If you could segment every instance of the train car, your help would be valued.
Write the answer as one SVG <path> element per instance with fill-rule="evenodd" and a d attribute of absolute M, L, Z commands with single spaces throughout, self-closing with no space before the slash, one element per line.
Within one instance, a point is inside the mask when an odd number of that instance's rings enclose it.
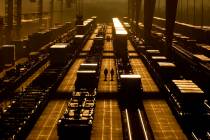
<path fill-rule="evenodd" d="M 124 27 L 119 29 L 119 24 L 121 27 L 121 24 L 119 20 L 114 21 L 116 20 L 113 19 L 114 25 L 113 40 L 114 49 L 116 57 L 116 65 L 117 71 L 116 71 L 118 79 L 118 89 L 119 93 L 118 97 L 121 110 L 122 123 L 123 129 L 123 134 L 125 138 L 130 140 L 133 139 L 149 139 L 153 140 L 154 139 L 153 134 L 149 125 L 144 108 L 142 104 L 142 96 L 143 90 L 141 80 L 141 76 L 139 75 L 135 75 L 134 73 L 131 65 L 129 59 L 127 47 L 127 34 L 123 31 L 125 31 Z M 115 31 L 120 31 L 118 32 Z M 122 30 L 122 35 L 121 33 Z M 140 132 L 145 132 L 143 133 Z"/>
<path fill-rule="evenodd" d="M 2 54 L 1 58 L 2 60 L 0 61 L 2 61 L 4 65 L 13 65 L 14 64 L 16 59 L 15 54 L 15 50 L 16 46 L 14 45 L 3 45 L 2 48 L 2 52 L 1 56 Z"/>
<path fill-rule="evenodd" d="M 84 23 L 80 25 L 76 25 L 76 30 L 78 35 L 86 35 L 90 33 L 92 30 L 93 32 L 93 28 L 94 30 L 96 26 L 96 21 L 97 17 L 93 17 L 89 19 L 88 19 L 82 22 Z"/>
<path fill-rule="evenodd" d="M 129 61 L 127 56 L 128 56 L 127 44 L 128 34 L 124 27 L 123 26 L 118 18 L 114 18 L 112 19 L 113 21 L 113 43 L 115 54 L 117 58 L 121 58 L 124 65 L 125 64 L 129 62 L 127 61 Z"/>
<path fill-rule="evenodd" d="M 210 110 L 204 106 L 205 95 L 204 91 L 199 88 L 192 80 L 172 80 L 172 84 L 170 88 L 171 90 L 171 94 L 169 99 L 176 116 L 177 116 L 184 130 L 191 134 L 193 140 L 194 139 L 198 138 L 199 139 L 204 139 L 208 138 L 208 134 L 210 129 L 208 123 L 209 125 L 210 120 L 210 116 L 209 114 Z"/>
<path fill-rule="evenodd" d="M 65 110 L 64 114 L 59 120 L 57 125 L 58 127 L 58 133 L 59 139 L 90 139 L 94 115 L 95 104 L 96 100 L 96 95 L 97 93 L 95 88 L 94 90 L 75 92 L 73 93 L 72 97 L 68 103 L 67 105 L 67 109 Z"/>
<path fill-rule="evenodd" d="M 1 97 L 4 97 L 11 94 L 8 93 L 13 93 L 13 89 L 14 90 L 23 82 L 35 71 L 47 61 L 48 55 L 43 55 L 41 54 L 37 56 L 35 60 L 35 58 L 32 60 L 28 60 L 25 62 L 18 64 L 13 68 L 6 71 L 4 76 L 1 79 L 0 85 L 1 87 L 0 93 L 1 91 Z"/>
<path fill-rule="evenodd" d="M 93 41 L 96 43 L 93 43 L 90 51 L 83 64 L 81 64 L 77 72 L 77 78 L 75 82 L 75 90 L 72 95 L 72 96 L 68 102 L 68 104 L 63 116 L 60 118 L 57 124 L 57 130 L 59 138 L 60 139 L 90 139 L 94 115 L 95 103 L 97 91 L 99 75 L 100 75 L 100 66 L 102 55 L 102 48 L 103 44 L 102 40 L 98 39 Z"/>
<path fill-rule="evenodd" d="M 93 89 L 93 88 L 97 87 L 98 80 L 97 76 L 97 72 L 94 70 L 78 70 L 77 73 L 77 79 L 75 83 L 75 90 L 89 89 Z"/>
<path fill-rule="evenodd" d="M 67 43 L 58 43 L 56 44 L 51 46 L 49 50 L 50 56 L 50 61 L 51 65 L 64 65 L 68 62 L 71 52 L 70 45 Z"/>
<path fill-rule="evenodd" d="M 57 88 L 59 84 L 64 77 L 66 73 L 72 62 L 71 52 L 66 52 L 62 50 L 60 51 L 57 50 L 55 51 L 60 53 L 60 55 L 65 55 L 64 59 L 60 59 L 59 61 L 56 60 L 57 56 L 51 54 L 51 58 L 52 62 L 49 67 L 45 69 L 43 73 L 42 73 L 23 91 L 12 101 L 12 105 L 4 111 L 0 119 L 1 124 L 0 122 L 1 127 L 0 131 L 1 135 L 0 134 L 0 139 L 25 139 L 30 130 L 33 126 L 35 122 L 36 121 L 47 104 L 50 98 L 52 97 L 54 92 Z M 68 44 L 62 44 L 63 45 L 61 49 L 68 47 Z M 53 62 L 55 59 L 56 63 Z M 57 44 L 60 46 L 61 44 Z"/>
<path fill-rule="evenodd" d="M 123 106 L 134 108 L 134 107 L 137 108 L 139 107 L 139 102 L 140 102 L 143 90 L 141 82 L 141 76 L 139 75 L 129 74 L 123 74 L 121 75 L 120 76 L 120 99 Z"/>

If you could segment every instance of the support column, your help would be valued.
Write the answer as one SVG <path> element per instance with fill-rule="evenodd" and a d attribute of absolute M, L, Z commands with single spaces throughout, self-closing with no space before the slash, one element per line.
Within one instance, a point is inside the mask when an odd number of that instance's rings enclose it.
<path fill-rule="evenodd" d="M 61 5 L 60 10 L 61 15 L 60 19 L 61 17 L 60 21 L 61 19 L 61 25 L 63 22 L 63 13 L 64 15 L 63 8 L 64 3 L 63 5 L 64 1 L 62 0 L 61 0 L 61 4 L 60 7 Z"/>
<path fill-rule="evenodd" d="M 152 24 L 154 13 L 156 0 L 144 0 L 144 39 L 146 44 L 149 44 L 150 42 L 151 34 Z"/>
<path fill-rule="evenodd" d="M 19 29 L 21 26 L 22 12 L 22 0 L 15 0 L 15 8 L 16 6 L 15 11 L 16 16 L 15 17 L 16 25 Z"/>
<path fill-rule="evenodd" d="M 53 25 L 54 17 L 54 0 L 51 0 L 50 3 L 50 27 L 54 26 Z"/>
<path fill-rule="evenodd" d="M 39 24 L 42 25 L 43 11 L 43 0 L 39 0 L 38 3 L 38 14 Z"/>
<path fill-rule="evenodd" d="M 136 12 L 135 16 L 136 14 L 135 18 L 136 24 L 135 27 L 136 25 L 136 29 L 135 29 L 137 33 L 138 31 L 138 27 L 139 19 L 139 15 L 140 13 L 142 0 L 136 0 L 136 9 L 135 7 L 136 11 L 134 12 Z"/>
<path fill-rule="evenodd" d="M 132 8 L 131 6 L 132 13 L 131 11 L 132 16 L 131 14 L 132 19 L 132 23 L 133 23 L 135 19 L 135 15 L 136 5 L 135 7 L 136 3 L 136 0 L 132 0 L 132 5 L 131 3 Z"/>
<path fill-rule="evenodd" d="M 3 32 L 4 22 L 3 17 L 0 16 L 0 48 L 3 43 L 3 35 L 4 37 Z"/>
<path fill-rule="evenodd" d="M 132 0 L 128 0 L 128 18 L 130 21 L 131 17 L 131 8 L 132 10 L 131 6 Z"/>
<path fill-rule="evenodd" d="M 178 0 L 166 0 L 166 25 L 165 24 L 166 32 L 165 34 L 166 38 L 166 50 L 169 57 L 171 58 L 172 56 L 171 48 L 172 46 L 173 33 L 176 19 L 176 14 L 178 2 Z"/>
<path fill-rule="evenodd" d="M 10 43 L 11 39 L 11 35 L 13 26 L 13 11 L 14 5 L 13 0 L 5 0 L 5 11 L 6 23 L 5 34 L 4 32 L 5 36 L 5 43 Z"/>
<path fill-rule="evenodd" d="M 7 29 L 12 29 L 13 25 L 13 0 L 5 0 L 5 10 L 6 22 L 6 26 L 9 28 Z"/>

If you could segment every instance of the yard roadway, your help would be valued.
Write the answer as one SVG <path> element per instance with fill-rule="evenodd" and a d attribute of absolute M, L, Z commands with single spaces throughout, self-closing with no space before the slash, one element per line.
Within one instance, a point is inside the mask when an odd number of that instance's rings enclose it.
<path fill-rule="evenodd" d="M 46 107 L 39 118 L 32 130 L 30 134 L 28 135 L 27 140 L 58 140 L 57 131 L 57 123 L 59 118 L 60 118 L 64 111 L 66 107 L 66 102 L 64 99 L 60 99 L 58 100 L 51 100 Z"/>
<path fill-rule="evenodd" d="M 151 126 L 155 139 L 156 140 L 187 140 L 186 136 L 185 135 L 179 125 L 177 121 L 173 115 L 166 101 L 162 99 L 145 99 L 143 102 L 149 122 Z"/>
<path fill-rule="evenodd" d="M 105 41 L 103 56 L 101 67 L 99 82 L 98 89 L 98 97 L 99 97 L 96 102 L 96 106 L 93 124 L 93 127 L 91 135 L 91 140 L 123 140 L 123 135 L 122 131 L 121 118 L 120 110 L 117 99 L 115 98 L 114 98 L 118 91 L 117 86 L 117 82 L 116 69 L 114 56 L 113 51 L 112 41 Z M 106 67 L 109 71 L 107 79 L 107 81 L 105 81 L 104 70 Z M 111 81 L 111 77 L 110 72 L 111 68 L 113 68 L 115 73 L 113 79 L 113 81 Z M 108 26 L 108 31 L 105 33 L 111 33 L 111 26 Z M 112 55 L 107 57 L 107 55 L 106 57 L 107 52 Z M 105 58 L 103 57 L 106 56 Z"/>
<path fill-rule="evenodd" d="M 92 132 L 91 136 L 91 140 L 123 140 L 122 129 L 121 120 L 120 111 L 118 103 L 116 99 L 101 99 L 97 100 L 94 118 Z"/>
<path fill-rule="evenodd" d="M 58 86 L 57 92 L 58 94 L 67 93 L 72 93 L 74 90 L 74 86 L 76 79 L 77 70 L 79 69 L 80 63 L 81 65 L 84 61 L 84 59 L 76 59 L 76 60 L 67 73 L 59 87 Z"/>

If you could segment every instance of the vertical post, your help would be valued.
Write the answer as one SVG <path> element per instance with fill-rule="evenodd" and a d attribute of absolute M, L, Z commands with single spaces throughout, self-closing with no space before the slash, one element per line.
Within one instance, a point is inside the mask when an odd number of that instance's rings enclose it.
<path fill-rule="evenodd" d="M 51 0 L 50 3 L 50 27 L 54 26 L 53 25 L 54 17 L 54 0 Z"/>
<path fill-rule="evenodd" d="M 132 24 L 133 24 L 135 12 L 135 0 L 131 0 L 131 9 L 130 7 L 131 11 L 131 18 Z"/>
<path fill-rule="evenodd" d="M 202 0 L 201 5 L 201 28 L 203 28 L 204 22 L 204 11 L 203 0 Z"/>
<path fill-rule="evenodd" d="M 158 13 L 157 11 L 158 14 L 156 14 L 160 17 L 162 17 L 161 15 L 161 11 L 160 7 L 161 9 L 160 4 L 160 0 L 158 0 L 157 6 L 158 10 L 157 8 Z"/>
<path fill-rule="evenodd" d="M 187 22 L 189 25 L 189 1 L 187 0 L 187 6 L 186 10 L 187 18 Z"/>
<path fill-rule="evenodd" d="M 62 0 L 61 0 L 61 4 L 60 7 L 61 5 L 60 9 L 61 17 L 60 16 L 61 20 L 60 18 L 61 21 L 61 25 L 63 22 L 63 7 L 64 3 L 63 5 L 64 1 Z"/>
<path fill-rule="evenodd" d="M 16 17 L 16 25 L 19 29 L 21 27 L 21 23 L 22 11 L 22 0 L 15 0 L 16 8 L 16 13 L 15 11 L 16 15 L 15 19 Z"/>
<path fill-rule="evenodd" d="M 82 25 L 83 23 L 83 3 L 84 5 L 83 0 L 76 0 L 76 25 Z"/>
<path fill-rule="evenodd" d="M 136 0 L 132 0 L 131 7 L 131 11 L 132 9 L 131 14 L 131 27 L 134 32 L 135 32 L 135 27 L 134 23 L 135 19 L 135 12 L 136 8 L 135 4 Z"/>
<path fill-rule="evenodd" d="M 13 25 L 13 0 L 5 0 L 5 12 L 6 20 L 6 24 L 8 28 L 8 29 L 12 29 Z"/>
<path fill-rule="evenodd" d="M 151 34 L 152 24 L 154 13 L 155 6 L 156 0 L 144 0 L 144 40 L 146 44 L 149 44 L 150 42 Z"/>
<path fill-rule="evenodd" d="M 166 50 L 169 57 L 170 58 L 172 58 L 172 53 L 171 49 L 172 45 L 173 33 L 176 19 L 176 15 L 178 0 L 166 0 L 166 22 L 165 26 L 166 30 L 165 36 L 166 34 Z"/>
<path fill-rule="evenodd" d="M 194 1 L 194 14 L 193 18 L 194 26 L 196 24 L 195 17 L 196 12 L 195 9 L 196 9 L 195 6 L 196 5 L 195 0 Z"/>
<path fill-rule="evenodd" d="M 130 0 L 127 0 L 127 4 L 128 8 L 127 6 L 128 10 L 127 8 L 128 12 L 127 10 L 128 14 L 127 12 L 128 16 L 128 19 L 130 19 Z"/>
<path fill-rule="evenodd" d="M 6 22 L 5 37 L 5 41 L 6 43 L 10 43 L 11 39 L 11 34 L 13 26 L 13 5 L 14 7 L 13 2 L 13 0 L 5 0 L 5 12 Z"/>
<path fill-rule="evenodd" d="M 3 43 L 3 32 L 4 22 L 3 17 L 0 16 L 0 47 Z"/>
<path fill-rule="evenodd" d="M 136 6 L 135 4 L 136 8 L 135 7 L 136 11 L 134 12 L 136 12 L 135 16 L 136 26 L 135 24 L 136 28 L 136 34 L 138 31 L 138 26 L 139 20 L 139 16 L 141 8 L 141 4 L 142 0 L 136 0 Z"/>
<path fill-rule="evenodd" d="M 38 3 L 38 12 L 39 24 L 42 25 L 43 11 L 43 0 L 39 0 Z"/>

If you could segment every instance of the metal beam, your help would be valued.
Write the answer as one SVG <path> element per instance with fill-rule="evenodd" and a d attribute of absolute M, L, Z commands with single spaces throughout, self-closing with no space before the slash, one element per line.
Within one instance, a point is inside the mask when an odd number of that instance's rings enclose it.
<path fill-rule="evenodd" d="M 83 0 L 76 0 L 76 25 L 80 25 L 83 24 L 83 7 L 84 3 Z"/>
<path fill-rule="evenodd" d="M 3 43 L 3 36 L 4 36 L 3 32 L 4 22 L 3 17 L 0 16 L 0 35 L 1 33 L 0 38 L 0 47 Z"/>
<path fill-rule="evenodd" d="M 166 0 L 166 22 L 165 26 L 166 30 L 165 34 L 166 36 L 166 45 L 167 53 L 170 58 L 172 57 L 171 48 L 172 44 L 173 34 L 176 18 L 176 14 L 178 2 L 178 0 Z"/>
<path fill-rule="evenodd" d="M 154 13 L 156 0 L 144 0 L 144 39 L 146 44 L 149 44 L 150 42 L 151 34 L 152 24 Z"/>
<path fill-rule="evenodd" d="M 131 0 L 128 0 L 128 18 L 130 21 L 131 17 Z"/>
<path fill-rule="evenodd" d="M 132 12 L 130 13 L 132 13 L 131 18 L 132 18 L 132 22 L 134 22 L 135 18 L 136 4 L 136 0 L 132 0 L 132 7 L 131 8 Z"/>
<path fill-rule="evenodd" d="M 38 3 L 38 12 L 39 24 L 42 25 L 43 11 L 43 0 L 39 0 Z"/>
<path fill-rule="evenodd" d="M 136 11 L 134 12 L 136 12 L 135 16 L 136 26 L 136 32 L 138 32 L 138 27 L 139 19 L 139 15 L 140 13 L 142 0 L 136 0 L 136 9 L 135 7 Z"/>
<path fill-rule="evenodd" d="M 15 17 L 16 25 L 19 29 L 21 27 L 21 23 L 22 15 L 21 17 L 22 13 L 22 0 L 15 0 L 15 9 L 16 7 L 15 12 L 16 16 Z"/>
<path fill-rule="evenodd" d="M 54 26 L 53 25 L 54 17 L 54 0 L 51 0 L 50 3 L 50 27 Z"/>
<path fill-rule="evenodd" d="M 64 10 L 63 5 L 64 7 L 64 2 L 65 1 L 61 0 L 60 11 L 61 15 L 60 19 L 61 17 L 60 21 L 61 19 L 61 25 L 63 22 L 63 15 L 64 11 L 62 10 Z"/>
<path fill-rule="evenodd" d="M 13 25 L 13 0 L 5 0 L 5 12 L 6 20 L 6 24 L 9 30 L 12 29 Z"/>

